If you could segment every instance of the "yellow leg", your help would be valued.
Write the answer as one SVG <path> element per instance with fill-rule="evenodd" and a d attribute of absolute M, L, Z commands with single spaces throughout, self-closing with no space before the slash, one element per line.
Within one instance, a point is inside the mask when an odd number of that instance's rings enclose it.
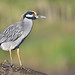
<path fill-rule="evenodd" d="M 22 65 L 19 52 L 19 47 L 17 50 L 18 59 L 19 59 L 20 66 L 22 66 Z"/>
<path fill-rule="evenodd" d="M 12 59 L 11 49 L 10 48 L 9 53 L 10 53 L 11 65 L 13 64 Z"/>

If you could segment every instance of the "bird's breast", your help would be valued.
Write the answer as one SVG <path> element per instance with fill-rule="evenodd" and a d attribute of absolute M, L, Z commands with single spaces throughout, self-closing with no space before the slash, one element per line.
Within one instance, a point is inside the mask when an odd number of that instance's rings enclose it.
<path fill-rule="evenodd" d="M 28 36 L 28 35 L 30 32 L 32 28 L 32 24 L 30 25 L 29 23 L 28 25 L 25 23 L 23 30 L 24 28 L 23 33 L 15 42 L 16 46 L 21 44 L 22 41 L 25 41 L 23 39 Z"/>

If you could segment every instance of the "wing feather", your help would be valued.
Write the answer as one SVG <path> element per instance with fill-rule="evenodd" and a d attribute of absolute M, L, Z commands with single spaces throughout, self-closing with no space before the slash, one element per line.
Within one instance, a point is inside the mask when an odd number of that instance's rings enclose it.
<path fill-rule="evenodd" d="M 22 22 L 18 22 L 16 23 L 11 25 L 3 31 L 0 35 L 0 44 L 4 42 L 14 41 L 18 39 L 22 34 L 23 33 L 23 29 Z"/>

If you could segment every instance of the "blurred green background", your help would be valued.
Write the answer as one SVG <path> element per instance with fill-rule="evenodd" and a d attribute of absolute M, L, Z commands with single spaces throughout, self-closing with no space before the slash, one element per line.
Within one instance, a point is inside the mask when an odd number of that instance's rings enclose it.
<path fill-rule="evenodd" d="M 44 15 L 48 18 L 44 19 L 38 19 L 34 21 L 34 25 L 32 31 L 29 36 L 28 36 L 20 47 L 20 53 L 22 62 L 24 66 L 29 67 L 36 70 L 48 73 L 52 70 L 56 70 L 58 71 L 62 70 L 66 70 L 70 67 L 75 67 L 75 1 L 73 0 L 0 0 L 0 32 L 1 32 L 7 27 L 11 24 L 12 24 L 20 20 L 21 15 L 26 12 L 30 10 L 33 10 L 40 14 Z M 9 52 L 3 51 L 1 48 L 0 51 L 0 63 L 7 59 L 10 61 Z M 16 54 L 16 50 L 14 51 L 12 51 L 13 59 L 13 61 L 15 65 L 19 65 L 18 59 Z"/>

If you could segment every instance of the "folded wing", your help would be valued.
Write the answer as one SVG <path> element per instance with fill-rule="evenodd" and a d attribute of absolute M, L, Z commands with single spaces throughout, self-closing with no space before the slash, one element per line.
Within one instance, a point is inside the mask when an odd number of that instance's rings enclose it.
<path fill-rule="evenodd" d="M 23 29 L 22 22 L 18 22 L 16 23 L 11 25 L 3 31 L 0 35 L 0 44 L 4 42 L 8 42 L 17 40 L 23 33 Z"/>

